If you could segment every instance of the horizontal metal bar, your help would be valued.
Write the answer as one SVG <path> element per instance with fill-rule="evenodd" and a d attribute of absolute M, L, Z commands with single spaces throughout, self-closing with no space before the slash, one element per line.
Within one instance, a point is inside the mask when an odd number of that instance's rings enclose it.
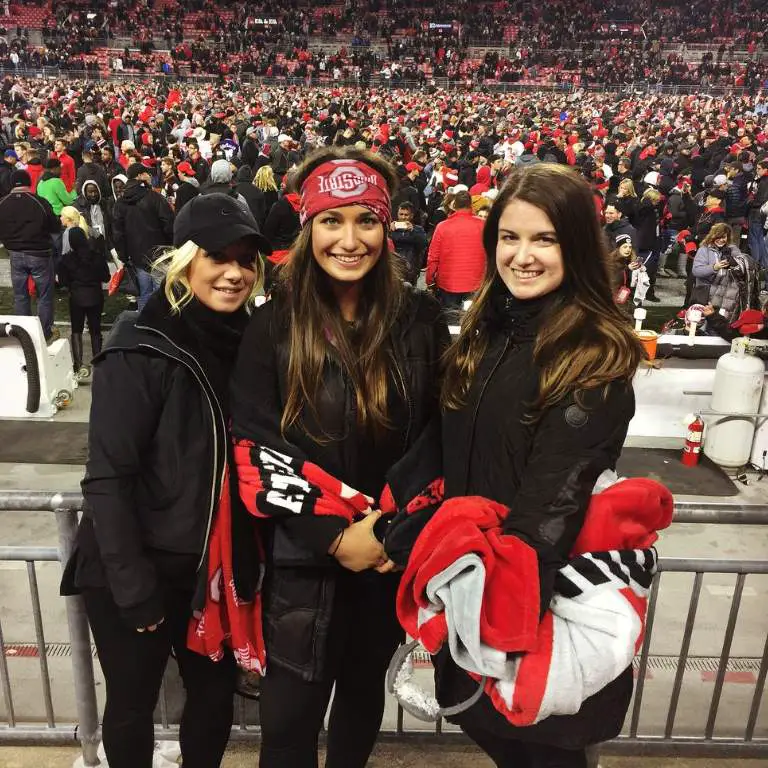
<path fill-rule="evenodd" d="M 45 727 L 39 725 L 19 726 L 12 728 L 0 726 L 0 744 L 12 744 L 32 746 L 42 744 L 69 744 L 78 745 L 77 725 L 62 725 L 52 728 Z"/>
<path fill-rule="evenodd" d="M 748 574 L 768 574 L 768 560 L 750 560 L 726 559 L 682 558 L 660 557 L 659 562 L 659 570 L 663 572 Z"/>
<path fill-rule="evenodd" d="M 732 524 L 768 524 L 768 504 L 745 504 L 738 502 L 716 502 L 676 499 L 674 522 L 685 523 Z M 0 491 L 0 511 L 45 511 L 80 510 L 83 505 L 83 499 L 80 493 L 56 493 L 33 491 Z"/>
<path fill-rule="evenodd" d="M 730 504 L 722 502 L 704 502 L 675 500 L 673 523 L 729 524 L 740 525 L 768 525 L 768 505 L 744 504 Z"/>
<path fill-rule="evenodd" d="M 600 755 L 678 757 L 747 758 L 759 759 L 768 757 L 768 739 L 763 739 L 758 741 L 748 742 L 734 738 L 715 738 L 708 740 L 698 737 L 676 737 L 669 739 L 661 737 L 639 736 L 634 738 L 620 737 L 600 745 Z"/>
<path fill-rule="evenodd" d="M 0 491 L 0 511 L 43 511 L 47 510 L 54 511 L 61 509 L 73 509 L 78 510 L 82 508 L 83 500 L 82 495 L 76 492 L 54 493 L 43 491 L 33 491 L 18 490 L 14 491 Z"/>
<path fill-rule="evenodd" d="M 696 757 L 723 757 L 760 759 L 768 757 L 768 738 L 746 742 L 731 738 L 714 738 L 708 741 L 698 737 L 675 737 L 670 739 L 639 736 L 634 738 L 620 737 L 600 745 L 600 755 L 619 755 L 673 757 L 681 756 Z M 53 729 L 35 725 L 12 728 L 0 728 L 0 744 L 32 745 L 39 744 L 77 744 L 76 725 L 60 725 Z M 381 731 L 379 741 L 387 743 L 464 746 L 472 743 L 462 731 L 446 731 L 437 735 L 434 730 L 421 730 L 413 729 L 399 734 L 394 731 Z M 259 742 L 261 730 L 256 726 L 244 730 L 236 726 L 232 728 L 231 742 Z M 179 730 L 173 727 L 167 729 L 155 728 L 155 738 L 161 740 L 178 740 Z"/>
<path fill-rule="evenodd" d="M 54 547 L 26 546 L 0 546 L 0 561 L 59 561 L 59 556 L 58 549 Z"/>

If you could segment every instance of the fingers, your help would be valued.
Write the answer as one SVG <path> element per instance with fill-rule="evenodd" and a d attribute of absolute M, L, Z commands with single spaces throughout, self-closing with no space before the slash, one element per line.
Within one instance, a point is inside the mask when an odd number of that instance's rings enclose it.
<path fill-rule="evenodd" d="M 150 625 L 146 627 L 141 627 L 137 628 L 137 632 L 141 633 L 148 632 L 155 632 L 160 625 L 164 622 L 164 618 L 161 618 L 157 623 Z"/>
<path fill-rule="evenodd" d="M 392 560 L 387 559 L 384 563 L 375 567 L 374 570 L 379 573 L 382 574 L 390 573 L 396 569 L 396 565 Z"/>

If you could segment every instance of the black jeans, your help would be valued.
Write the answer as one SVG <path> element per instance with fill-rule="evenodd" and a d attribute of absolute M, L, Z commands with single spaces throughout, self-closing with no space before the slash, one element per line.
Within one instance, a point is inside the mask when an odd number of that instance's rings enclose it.
<path fill-rule="evenodd" d="M 153 712 L 157 702 L 165 668 L 172 649 L 175 655 L 186 692 L 186 700 L 180 726 L 180 743 L 185 768 L 213 768 L 219 766 L 229 738 L 232 724 L 236 666 L 230 654 L 217 663 L 186 648 L 186 638 L 192 591 L 167 588 L 165 602 L 165 619 L 155 632 L 138 632 L 124 624 L 108 589 L 84 589 L 85 605 L 106 683 L 107 698 L 103 717 L 102 738 L 110 768 L 151 768 L 154 745 Z"/>
<path fill-rule="evenodd" d="M 310 682 L 301 679 L 297 674 L 273 664 L 261 682 L 260 714 L 262 736 L 259 768 L 318 768 L 317 748 L 319 735 L 334 683 L 336 687 L 329 722 L 325 768 L 364 768 L 372 751 L 381 723 L 384 707 L 384 679 L 390 658 L 404 637 L 395 615 L 396 577 L 367 572 L 362 574 L 343 573 L 338 578 L 327 646 L 326 675 L 322 681 Z"/>
<path fill-rule="evenodd" d="M 70 294 L 69 307 L 72 333 L 78 333 L 82 334 L 87 320 L 88 324 L 89 332 L 92 338 L 101 335 L 101 316 L 104 304 L 104 300 L 97 304 L 89 306 L 82 306 L 73 300 Z"/>
<path fill-rule="evenodd" d="M 468 731 L 464 729 L 466 734 L 493 760 L 498 768 L 587 768 L 587 759 L 585 750 L 567 750 L 554 746 L 537 744 L 505 739 L 484 731 Z"/>

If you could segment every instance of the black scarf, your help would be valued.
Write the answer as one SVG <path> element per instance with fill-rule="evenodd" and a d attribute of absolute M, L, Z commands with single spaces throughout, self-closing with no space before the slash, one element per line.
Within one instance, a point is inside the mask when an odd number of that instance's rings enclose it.
<path fill-rule="evenodd" d="M 234 366 L 241 339 L 249 318 L 246 310 L 242 308 L 232 313 L 216 312 L 200 302 L 197 298 L 193 298 L 182 310 L 181 317 L 194 338 L 196 355 L 218 398 L 226 415 L 228 415 L 228 395 L 230 375 Z"/>

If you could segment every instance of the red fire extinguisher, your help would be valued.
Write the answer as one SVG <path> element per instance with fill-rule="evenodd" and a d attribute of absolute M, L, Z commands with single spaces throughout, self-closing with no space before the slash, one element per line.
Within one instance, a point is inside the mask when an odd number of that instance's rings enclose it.
<path fill-rule="evenodd" d="M 690 467 L 696 466 L 699 462 L 702 441 L 704 426 L 704 422 L 698 415 L 688 426 L 687 437 L 684 446 L 681 459 L 683 465 Z"/>

